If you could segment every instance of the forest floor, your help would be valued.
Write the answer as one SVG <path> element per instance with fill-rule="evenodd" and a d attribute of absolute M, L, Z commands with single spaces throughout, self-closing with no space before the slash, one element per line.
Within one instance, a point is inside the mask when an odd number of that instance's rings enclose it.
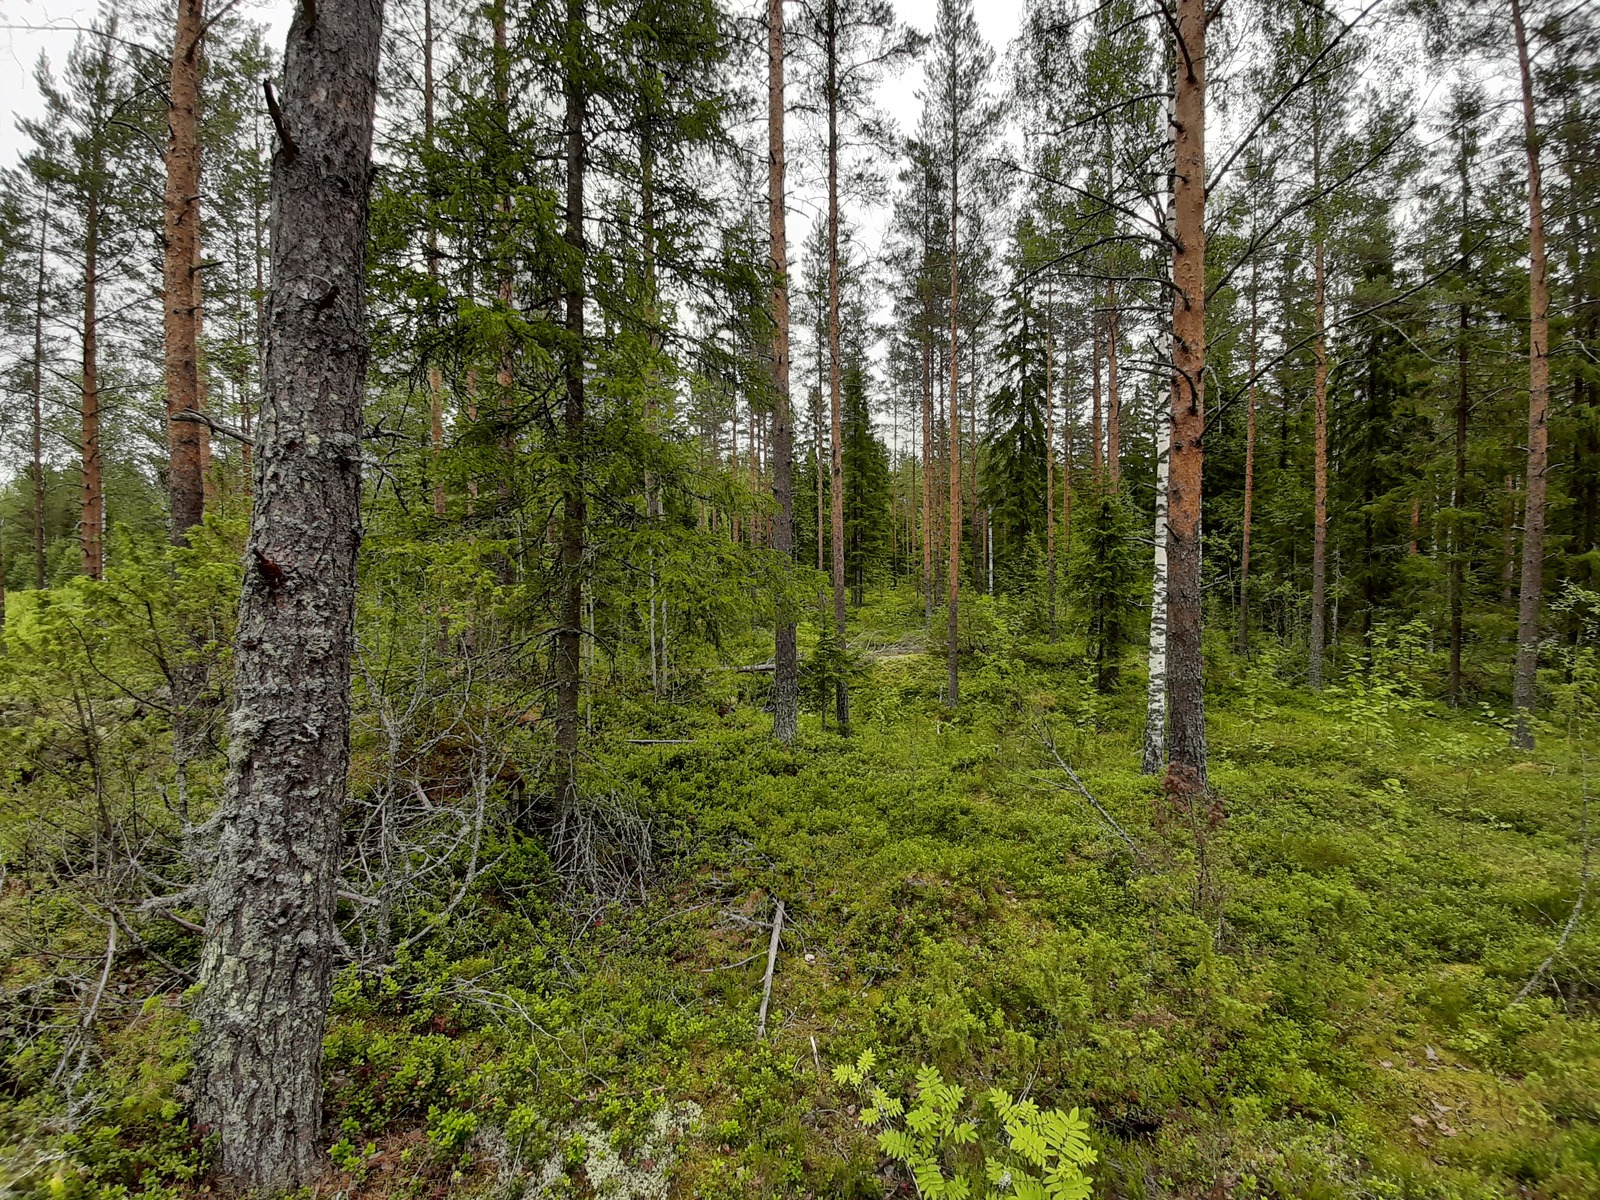
<path fill-rule="evenodd" d="M 1585 775 L 1578 748 L 1552 733 L 1534 756 L 1511 752 L 1499 723 L 1417 698 L 1396 669 L 1316 695 L 1280 679 L 1281 660 L 1212 654 L 1208 690 L 1215 811 L 1175 814 L 1138 767 L 1144 691 L 1134 670 L 1109 698 L 1088 687 L 1080 646 L 1034 644 L 998 635 L 965 666 L 960 713 L 942 708 L 943 656 L 902 651 L 866 664 L 855 686 L 853 736 L 824 732 L 810 713 L 794 748 L 772 746 L 757 675 L 715 675 L 693 702 L 599 701 L 596 723 L 629 732 L 605 740 L 590 777 L 649 818 L 658 854 L 642 900 L 580 915 L 556 900 L 538 841 L 504 836 L 469 902 L 382 976 L 342 979 L 327 1045 L 330 1192 L 351 1196 L 877 1197 L 917 1193 L 885 1158 L 834 1068 L 875 1051 L 872 1081 L 909 1100 L 917 1067 L 933 1064 L 975 1098 L 992 1085 L 1092 1115 L 1097 1197 L 1600 1197 L 1600 935 L 1583 919 L 1528 1001 L 1515 996 L 1552 950 L 1581 890 Z M 165 1139 L 182 1023 L 172 1006 L 152 1006 L 114 1044 L 128 1101 L 102 1148 L 108 1171 Z M 776 901 L 786 910 L 765 1041 L 756 1030 Z M 866 611 L 862 635 L 880 646 L 913 643 L 891 615 Z M 1133 846 L 1078 791 L 1042 740 L 1042 731 Z M 957 1156 L 978 1163 L 997 1135 L 980 1116 L 980 1141 Z"/>

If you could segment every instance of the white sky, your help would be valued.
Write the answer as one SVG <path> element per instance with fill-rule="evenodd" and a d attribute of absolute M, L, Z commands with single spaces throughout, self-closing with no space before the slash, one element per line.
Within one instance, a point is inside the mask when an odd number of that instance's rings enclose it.
<path fill-rule="evenodd" d="M 97 4 L 86 0 L 0 0 L 0 162 L 13 163 L 24 142 L 15 127 L 16 116 L 37 116 L 43 105 L 33 80 L 33 68 L 41 51 L 47 54 L 58 71 L 76 35 L 76 27 L 87 24 L 97 10 Z M 1017 31 L 1023 0 L 985 0 L 976 7 L 979 27 L 999 55 Z M 921 67 L 914 67 L 884 86 L 880 101 L 906 133 L 914 126 L 919 108 L 915 93 L 921 82 Z M 281 50 L 294 0 L 244 0 L 238 11 L 270 25 L 273 43 Z M 897 7 L 903 21 L 931 33 L 937 0 L 899 0 Z"/>
<path fill-rule="evenodd" d="M 100 7 L 94 0 L 0 0 L 0 163 L 12 164 L 26 142 L 16 129 L 16 117 L 40 115 L 43 101 L 34 83 L 34 68 L 41 52 L 47 54 L 54 69 L 59 73 L 80 27 L 88 25 Z M 291 0 L 241 0 L 235 11 L 269 25 L 272 39 L 281 51 L 293 5 Z"/>

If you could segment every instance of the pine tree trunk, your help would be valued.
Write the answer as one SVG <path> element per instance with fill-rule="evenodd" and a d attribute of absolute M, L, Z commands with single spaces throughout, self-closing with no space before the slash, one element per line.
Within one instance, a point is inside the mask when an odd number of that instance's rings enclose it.
<path fill-rule="evenodd" d="M 1048 624 L 1048 641 L 1054 645 L 1058 635 L 1056 598 L 1057 580 L 1056 544 L 1055 459 L 1055 437 L 1053 383 L 1053 287 L 1047 288 L 1045 350 L 1046 467 L 1046 569 Z"/>
<path fill-rule="evenodd" d="M 836 0 L 827 0 L 827 37 L 826 54 L 828 118 L 828 332 L 831 458 L 830 475 L 831 522 L 831 581 L 837 651 L 842 657 L 846 644 L 846 615 L 843 475 L 842 470 L 842 414 L 840 342 L 839 198 L 838 191 L 839 156 Z M 850 726 L 848 685 L 841 671 L 836 688 L 836 714 L 840 733 L 848 735 Z"/>
<path fill-rule="evenodd" d="M 934 559 L 935 525 L 933 499 L 934 466 L 935 462 L 933 408 L 933 374 L 931 289 L 925 279 L 919 284 L 923 292 L 922 361 L 922 444 L 923 578 L 925 620 L 925 633 L 931 633 L 936 591 Z M 924 253 L 924 265 L 929 256 Z"/>
<path fill-rule="evenodd" d="M 1175 367 L 1169 481 L 1168 633 L 1169 637 L 1169 790 L 1197 794 L 1207 787 L 1207 759 L 1203 681 L 1201 548 L 1205 343 L 1205 0 L 1178 0 L 1174 148 L 1174 207 L 1175 221 L 1173 334 Z"/>
<path fill-rule="evenodd" d="M 435 516 L 446 516 L 446 494 L 441 474 L 444 431 L 444 414 L 442 372 L 438 366 L 430 364 L 427 370 L 430 418 L 430 468 L 433 474 L 432 503 Z M 434 149 L 435 117 L 434 38 L 432 0 L 423 0 L 423 111 L 425 152 L 431 156 Z M 437 226 L 430 207 L 427 219 L 426 261 L 430 281 L 437 280 L 439 272 L 439 254 Z M 432 166 L 430 161 L 424 169 L 431 174 Z"/>
<path fill-rule="evenodd" d="M 170 69 L 165 195 L 163 201 L 165 378 L 168 411 L 169 475 L 173 543 L 186 546 L 190 529 L 202 523 L 204 508 L 203 424 L 183 417 L 200 413 L 198 360 L 200 176 L 199 111 L 200 40 L 204 26 L 204 0 L 178 0 L 175 36 Z"/>
<path fill-rule="evenodd" d="M 1093 364 L 1091 406 L 1091 479 L 1098 484 L 1102 477 L 1104 461 L 1103 456 L 1103 402 L 1101 368 L 1102 354 L 1101 328 L 1098 316 L 1094 314 L 1091 318 L 1092 330 L 1091 350 Z"/>
<path fill-rule="evenodd" d="M 769 95 L 769 200 L 770 268 L 773 278 L 772 312 L 773 326 L 772 366 L 775 404 L 773 416 L 773 494 L 778 509 L 771 542 L 783 561 L 786 585 L 794 548 L 793 471 L 793 420 L 790 387 L 789 302 L 786 233 L 784 21 L 783 0 L 768 0 Z M 786 593 L 779 603 L 776 618 L 773 691 L 774 713 L 773 737 L 780 743 L 791 743 L 798 734 L 798 661 L 795 617 Z"/>
<path fill-rule="evenodd" d="M 569 277 L 564 298 L 567 341 L 564 357 L 565 395 L 562 413 L 562 515 L 560 535 L 560 588 L 554 654 L 556 693 L 556 745 L 562 777 L 557 813 L 558 830 L 577 812 L 584 556 L 587 498 L 584 479 L 586 406 L 585 385 L 585 312 L 586 258 L 584 227 L 587 99 L 577 62 L 566 65 L 566 198 L 564 238 L 570 254 Z M 570 54 L 576 54 L 584 36 L 583 0 L 565 0 Z"/>
<path fill-rule="evenodd" d="M 1463 689 L 1464 601 L 1467 553 L 1461 514 L 1466 504 L 1467 454 L 1470 402 L 1468 375 L 1470 309 L 1465 295 L 1469 282 L 1470 248 L 1468 241 L 1470 210 L 1470 177 L 1467 133 L 1463 129 L 1458 160 L 1458 179 L 1461 190 L 1460 266 L 1463 298 L 1458 308 L 1457 355 L 1457 389 L 1455 415 L 1454 472 L 1451 503 L 1453 511 L 1450 527 L 1451 552 L 1449 574 L 1449 697 L 1452 707 L 1459 706 Z"/>
<path fill-rule="evenodd" d="M 1518 53 L 1528 177 L 1530 274 L 1528 466 L 1524 513 L 1516 659 L 1513 684 L 1514 746 L 1532 750 L 1534 742 L 1531 720 L 1536 708 L 1540 613 L 1543 585 L 1543 552 L 1548 446 L 1549 370 L 1548 290 L 1539 142 L 1528 41 L 1520 0 L 1510 0 Z"/>
<path fill-rule="evenodd" d="M 1314 690 L 1322 687 L 1325 644 L 1326 564 L 1328 461 L 1327 353 L 1325 331 L 1325 282 L 1324 253 L 1320 238 L 1314 248 L 1313 352 L 1314 356 L 1314 502 L 1312 584 L 1309 663 L 1310 685 Z"/>
<path fill-rule="evenodd" d="M 91 192 L 87 202 L 85 237 L 85 256 L 81 375 L 81 453 L 82 475 L 81 529 L 82 573 L 91 578 L 100 579 L 103 573 L 104 502 L 100 450 L 99 392 L 97 369 L 97 299 L 98 285 L 99 197 Z"/>
<path fill-rule="evenodd" d="M 197 236 L 194 241 L 193 285 L 196 382 L 195 402 L 199 413 L 209 413 L 208 368 L 204 348 L 205 281 L 201 239 Z M 217 478 L 213 469 L 212 448 L 209 425 L 201 424 L 199 430 L 199 461 L 203 508 L 215 508 L 217 501 Z"/>
<path fill-rule="evenodd" d="M 1258 337 L 1258 295 L 1256 262 L 1252 258 L 1250 289 L 1250 315 L 1248 361 L 1248 383 L 1246 397 L 1246 432 L 1239 596 L 1239 624 L 1238 647 L 1240 655 L 1248 655 L 1250 646 L 1249 581 L 1254 492 L 1254 473 L 1256 442 L 1256 421 Z"/>
<path fill-rule="evenodd" d="M 47 183 L 42 197 L 34 311 L 34 340 L 31 379 L 31 435 L 32 533 L 35 576 L 35 587 L 42 590 L 46 585 L 45 528 L 45 490 L 42 454 L 43 440 L 43 396 L 44 318 L 46 299 L 46 268 L 50 204 L 49 188 Z"/>
<path fill-rule="evenodd" d="M 235 653 L 235 705 L 230 724 L 228 785 L 221 809 L 200 977 L 194 1078 L 196 1123 L 217 1138 L 217 1168 L 232 1184 L 276 1192 L 307 1183 L 320 1169 L 322 1039 L 340 945 L 334 917 L 349 756 L 350 667 L 360 523 L 362 401 L 367 361 L 364 297 L 371 145 L 382 12 L 379 0 L 322 0 L 315 10 L 301 5 L 288 35 L 281 112 L 286 139 L 273 158 L 271 194 L 272 260 L 264 402 L 258 425 L 258 488 L 252 511 Z"/>
<path fill-rule="evenodd" d="M 959 396 L 959 136 L 960 118 L 952 79 L 948 105 L 951 124 L 951 185 L 949 283 L 949 320 L 948 471 L 947 656 L 947 705 L 954 709 L 959 703 L 958 645 L 959 631 L 958 601 L 962 513 Z"/>
<path fill-rule="evenodd" d="M 1113 280 L 1107 284 L 1107 392 L 1106 397 L 1107 475 L 1110 491 L 1117 492 L 1120 487 L 1120 408 L 1117 347 L 1119 325 L 1115 284 Z"/>

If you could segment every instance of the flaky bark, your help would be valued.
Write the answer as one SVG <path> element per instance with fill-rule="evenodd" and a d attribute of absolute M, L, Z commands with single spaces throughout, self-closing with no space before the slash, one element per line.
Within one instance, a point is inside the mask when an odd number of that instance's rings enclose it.
<path fill-rule="evenodd" d="M 1207 758 L 1203 683 L 1201 547 L 1205 345 L 1205 76 L 1206 18 L 1205 0 L 1178 0 L 1174 142 L 1174 206 L 1176 245 L 1173 256 L 1174 305 L 1173 310 L 1174 371 L 1169 486 L 1169 783 L 1173 791 L 1196 792 L 1207 787 Z"/>
<path fill-rule="evenodd" d="M 444 517 L 447 510 L 446 493 L 441 475 L 444 427 L 444 412 L 442 372 L 437 365 L 429 365 L 427 375 L 430 409 L 430 468 L 433 474 L 432 500 L 434 515 Z M 432 0 L 423 0 L 423 108 L 425 153 L 431 155 L 434 149 L 435 116 L 434 33 L 432 14 Z M 427 268 L 430 281 L 438 279 L 439 257 L 437 225 L 430 206 L 427 221 Z M 433 165 L 429 162 L 426 169 L 431 172 Z"/>
<path fill-rule="evenodd" d="M 1093 317 L 1091 346 L 1092 356 L 1091 428 L 1091 479 L 1098 483 L 1102 477 L 1104 436 L 1103 421 L 1103 403 L 1101 370 L 1102 352 L 1101 330 L 1099 320 Z"/>
<path fill-rule="evenodd" d="M 1146 712 L 1141 770 L 1146 775 L 1158 775 L 1165 768 L 1167 743 L 1166 731 L 1168 668 L 1168 607 L 1169 589 L 1168 494 L 1171 453 L 1171 425 L 1157 414 L 1160 430 L 1156 439 L 1156 469 L 1151 616 L 1149 637 Z"/>
<path fill-rule="evenodd" d="M 44 317 L 46 301 L 46 273 L 50 204 L 50 191 L 47 183 L 42 196 L 34 310 L 34 338 L 30 395 L 32 538 L 36 588 L 43 589 L 46 583 L 45 531 L 45 491 L 42 455 L 43 439 L 43 401 Z"/>
<path fill-rule="evenodd" d="M 1516 661 L 1513 685 L 1514 730 L 1512 744 L 1527 750 L 1534 746 L 1531 718 L 1536 706 L 1540 611 L 1543 583 L 1543 549 L 1548 456 L 1549 365 L 1548 290 L 1539 142 L 1527 33 L 1519 0 L 1510 0 L 1518 53 L 1528 178 L 1529 234 L 1529 395 L 1527 483 L 1524 512 Z"/>
<path fill-rule="evenodd" d="M 1328 466 L 1328 426 L 1327 389 L 1328 367 L 1325 328 L 1325 273 L 1323 248 L 1319 237 L 1314 252 L 1313 354 L 1314 358 L 1314 486 L 1312 588 L 1309 660 L 1309 681 L 1313 689 L 1322 687 L 1326 629 L 1326 565 Z"/>
<path fill-rule="evenodd" d="M 826 0 L 826 56 L 828 119 L 828 331 L 831 458 L 830 463 L 831 535 L 831 584 L 837 646 L 842 656 L 846 643 L 846 597 L 845 588 L 844 493 L 842 467 L 842 418 L 838 175 L 839 171 L 837 10 L 835 0 Z M 836 687 L 836 715 L 840 732 L 848 735 L 850 723 L 848 686 L 841 670 Z"/>
<path fill-rule="evenodd" d="M 202 421 L 184 418 L 201 412 L 198 347 L 200 180 L 199 107 L 200 41 L 204 27 L 204 0 L 178 0 L 174 43 L 169 74 L 168 131 L 163 219 L 164 370 L 168 412 L 169 480 L 173 543 L 186 546 L 189 530 L 203 522 L 205 495 L 205 427 Z"/>
<path fill-rule="evenodd" d="M 959 397 L 959 137 L 960 119 L 955 92 L 955 78 L 952 70 L 948 102 L 951 127 L 951 181 L 949 293 L 949 393 L 948 400 L 949 464 L 947 596 L 947 705 L 953 709 L 959 702 L 958 646 L 959 624 L 958 618 L 960 549 L 962 514 Z"/>
<path fill-rule="evenodd" d="M 1053 379 L 1054 357 L 1053 330 L 1053 286 L 1047 286 L 1045 348 L 1046 469 L 1046 562 L 1048 625 L 1048 641 L 1053 644 L 1058 636 L 1056 599 L 1057 579 L 1056 548 L 1055 457 L 1055 437 Z"/>
<path fill-rule="evenodd" d="M 1115 281 L 1107 284 L 1107 330 L 1106 459 L 1108 486 L 1115 493 L 1120 487 L 1120 405 L 1117 348 L 1119 325 Z"/>
<path fill-rule="evenodd" d="M 559 820 L 577 811 L 585 525 L 587 520 L 587 496 L 584 478 L 586 407 L 585 384 L 585 317 L 586 261 L 584 227 L 587 95 L 578 64 L 568 63 L 566 83 L 566 205 L 564 238 L 571 257 L 565 299 L 565 397 L 563 406 L 562 487 L 562 517 L 560 539 L 561 574 L 554 658 L 556 690 L 556 744 L 563 776 L 557 814 Z M 582 0 L 566 0 L 568 54 L 576 54 L 583 43 L 585 23 Z"/>
<path fill-rule="evenodd" d="M 1246 398 L 1246 432 L 1239 597 L 1239 618 L 1238 651 L 1245 656 L 1249 653 L 1249 581 L 1254 492 L 1254 474 L 1256 439 L 1256 383 L 1258 348 L 1258 295 L 1256 262 L 1252 259 L 1250 287 L 1250 315 L 1248 361 L 1248 384 Z"/>
<path fill-rule="evenodd" d="M 103 572 L 104 502 L 101 462 L 97 347 L 99 227 L 100 215 L 98 192 L 91 191 L 86 206 L 81 373 L 81 432 L 80 445 L 82 480 L 80 535 L 82 573 L 91 578 L 100 578 Z"/>
<path fill-rule="evenodd" d="M 301 6 L 287 36 L 279 145 L 271 166 L 271 263 L 264 398 L 257 426 L 257 489 L 251 517 L 235 652 L 235 706 L 230 722 L 228 783 L 221 810 L 200 979 L 194 1077 L 196 1124 L 217 1138 L 217 1167 L 234 1185 L 276 1192 L 303 1184 L 320 1168 L 322 1038 L 340 942 L 334 921 L 342 819 L 349 761 L 350 664 L 360 527 L 361 415 L 367 356 L 364 286 L 371 142 L 382 13 L 380 0 L 325 0 Z"/>
<path fill-rule="evenodd" d="M 783 0 L 768 0 L 769 98 L 769 266 L 773 280 L 772 309 L 773 328 L 772 369 L 774 387 L 772 489 L 778 510 L 771 540 L 787 571 L 794 549 L 793 472 L 793 419 L 790 386 L 789 302 L 786 233 L 784 22 Z M 791 743 L 798 733 L 798 661 L 795 617 L 785 593 L 778 606 L 776 617 L 773 694 L 774 712 L 773 736 L 779 743 Z"/>
<path fill-rule="evenodd" d="M 1452 489 L 1451 551 L 1449 577 L 1449 696 L 1452 706 L 1459 705 L 1463 686 L 1464 607 L 1466 542 L 1463 536 L 1461 514 L 1466 504 L 1467 450 L 1470 404 L 1468 373 L 1469 356 L 1468 343 L 1470 311 L 1465 292 L 1470 249 L 1467 243 L 1467 220 L 1469 211 L 1470 181 L 1466 140 L 1464 135 L 1459 165 L 1462 208 L 1462 224 L 1460 239 L 1463 298 L 1458 307 L 1457 353 L 1457 388 L 1454 439 L 1454 471 Z"/>

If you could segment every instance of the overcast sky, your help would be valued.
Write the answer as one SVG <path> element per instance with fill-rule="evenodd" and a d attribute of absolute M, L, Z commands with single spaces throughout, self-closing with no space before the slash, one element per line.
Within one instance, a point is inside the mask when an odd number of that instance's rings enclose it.
<path fill-rule="evenodd" d="M 14 128 L 17 115 L 38 115 L 43 104 L 33 81 L 33 67 L 43 51 L 59 71 L 79 27 L 89 22 L 99 5 L 83 0 L 0 0 L 0 103 L 5 113 L 0 125 L 0 161 L 13 162 L 24 141 Z M 977 21 L 983 33 L 1000 55 L 1016 32 L 1022 9 L 1022 0 L 986 0 L 977 7 Z M 918 106 L 914 95 L 921 81 L 921 68 L 914 68 L 885 85 L 881 102 L 907 132 L 915 124 Z M 292 7 L 292 0 L 243 0 L 238 9 L 271 26 L 273 43 L 281 50 Z M 896 7 L 904 20 L 925 31 L 931 31 L 937 0 L 901 0 Z"/>

